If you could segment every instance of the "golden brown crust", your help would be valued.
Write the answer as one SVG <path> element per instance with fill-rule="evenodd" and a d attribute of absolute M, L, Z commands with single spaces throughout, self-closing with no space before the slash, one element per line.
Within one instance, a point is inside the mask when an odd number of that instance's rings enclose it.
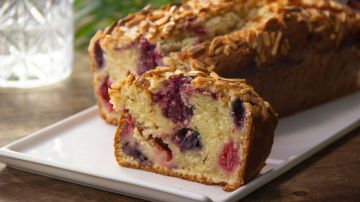
<path fill-rule="evenodd" d="M 249 147 L 247 148 L 248 150 L 244 153 L 248 154 L 246 158 L 245 173 L 244 178 L 246 183 L 247 182 L 254 178 L 261 170 L 265 164 L 265 162 L 269 155 L 273 144 L 274 136 L 274 131 L 277 125 L 277 116 L 269 116 L 265 119 L 262 117 L 253 117 L 252 124 L 251 133 L 250 131 L 251 136 L 250 139 L 247 139 Z"/>
<path fill-rule="evenodd" d="M 354 43 L 346 44 L 352 46 L 359 43 L 357 39 L 360 32 L 360 15 L 350 9 L 330 1 L 319 0 L 317 5 L 304 4 L 299 1 L 278 7 L 273 12 L 277 13 L 272 18 L 257 22 L 256 25 L 245 28 L 227 35 L 214 37 L 211 41 L 196 45 L 192 48 L 180 53 L 179 60 L 188 64 L 190 68 L 208 72 L 214 71 L 223 76 L 230 77 L 247 77 L 244 71 L 246 67 L 257 69 L 267 68 L 270 64 L 281 63 L 282 58 L 289 57 L 302 51 L 310 46 L 319 52 L 334 50 L 346 42 L 349 38 L 354 40 Z M 307 37 L 311 36 L 322 40 L 309 41 Z"/>
<path fill-rule="evenodd" d="M 102 33 L 106 34 L 112 40 L 116 41 L 120 44 L 130 40 L 133 41 L 137 41 L 141 36 L 152 42 L 157 40 L 174 37 L 179 37 L 176 35 L 194 35 L 188 30 L 184 29 L 189 20 L 191 21 L 197 19 L 197 24 L 204 24 L 209 19 L 215 16 L 222 15 L 228 12 L 238 12 L 238 5 L 245 5 L 248 7 L 255 7 L 263 4 L 267 1 L 262 0 L 258 1 L 252 0 L 214 0 L 210 1 L 195 0 L 191 1 L 184 1 L 180 4 L 168 4 L 158 9 L 153 10 L 150 5 L 138 12 L 129 14 L 128 16 L 121 20 L 120 20 L 110 27 L 106 28 Z M 245 10 L 241 12 L 247 12 Z"/>

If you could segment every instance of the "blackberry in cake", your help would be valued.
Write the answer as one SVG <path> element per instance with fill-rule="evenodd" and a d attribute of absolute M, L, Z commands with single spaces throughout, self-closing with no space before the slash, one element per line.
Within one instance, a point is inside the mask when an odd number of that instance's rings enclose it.
<path fill-rule="evenodd" d="M 225 191 L 233 191 L 254 177 L 263 167 L 270 152 L 277 123 L 277 115 L 268 103 L 258 96 L 256 92 L 242 80 L 232 79 L 224 79 L 213 73 L 209 76 L 199 71 L 186 72 L 165 67 L 161 67 L 147 72 L 136 78 L 132 73 L 122 82 L 113 84 L 110 90 L 111 102 L 116 110 L 121 116 L 114 143 L 116 159 L 121 166 L 141 169 L 207 184 L 216 184 L 223 185 Z"/>
<path fill-rule="evenodd" d="M 181 4 L 170 4 L 158 9 L 147 7 L 142 10 L 114 23 L 103 31 L 99 31 L 92 39 L 89 48 L 89 53 L 94 75 L 94 81 L 95 95 L 98 101 L 101 115 L 109 122 L 116 123 L 119 117 L 109 106 L 108 97 L 98 90 L 108 83 L 114 83 L 122 80 L 130 73 L 138 76 L 157 66 L 174 66 L 178 69 L 187 71 L 194 70 L 202 71 L 208 74 L 213 71 L 223 77 L 246 79 L 263 98 L 271 103 L 280 116 L 286 116 L 350 93 L 360 89 L 360 37 L 360 15 L 357 1 L 348 1 L 348 6 L 325 0 L 211 0 L 205 1 L 199 0 L 185 1 Z"/>

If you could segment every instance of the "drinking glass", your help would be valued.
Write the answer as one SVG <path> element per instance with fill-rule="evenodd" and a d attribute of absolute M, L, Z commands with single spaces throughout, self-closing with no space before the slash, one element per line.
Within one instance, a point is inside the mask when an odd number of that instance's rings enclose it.
<path fill-rule="evenodd" d="M 37 87 L 55 83 L 68 77 L 72 71 L 73 47 L 73 34 L 72 5 L 70 0 L 0 0 L 0 87 L 5 87 L 26 88 Z"/>

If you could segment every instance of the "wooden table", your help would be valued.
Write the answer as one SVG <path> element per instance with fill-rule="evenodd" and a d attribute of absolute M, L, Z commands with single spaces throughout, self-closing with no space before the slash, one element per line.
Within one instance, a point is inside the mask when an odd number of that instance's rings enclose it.
<path fill-rule="evenodd" d="M 360 201 L 360 127 L 295 168 L 248 196 L 244 201 Z M 91 86 L 91 76 L 86 59 L 83 55 L 77 53 L 74 68 L 74 72 L 71 78 L 53 86 L 41 89 L 31 90 L 0 90 L 0 146 L 4 145 L 78 112 L 95 104 Z M 0 201 L 79 201 L 144 201 L 142 200 L 95 189 L 20 171 L 10 168 L 6 168 L 4 164 L 0 164 Z"/>

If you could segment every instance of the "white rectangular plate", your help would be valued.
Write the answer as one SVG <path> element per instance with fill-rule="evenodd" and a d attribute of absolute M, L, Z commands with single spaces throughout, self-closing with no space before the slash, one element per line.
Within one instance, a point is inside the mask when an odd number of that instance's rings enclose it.
<path fill-rule="evenodd" d="M 220 186 L 210 186 L 144 171 L 119 167 L 113 156 L 113 135 L 116 127 L 104 123 L 97 115 L 97 108 L 93 107 L 39 131 L 4 147 L 0 149 L 0 161 L 4 162 L 11 167 L 97 188 L 151 200 L 166 201 L 237 201 L 266 183 L 280 175 L 352 130 L 360 124 L 360 92 L 280 120 L 276 133 L 275 140 L 271 155 L 267 161 L 267 165 L 255 179 L 233 192 L 224 192 Z"/>

